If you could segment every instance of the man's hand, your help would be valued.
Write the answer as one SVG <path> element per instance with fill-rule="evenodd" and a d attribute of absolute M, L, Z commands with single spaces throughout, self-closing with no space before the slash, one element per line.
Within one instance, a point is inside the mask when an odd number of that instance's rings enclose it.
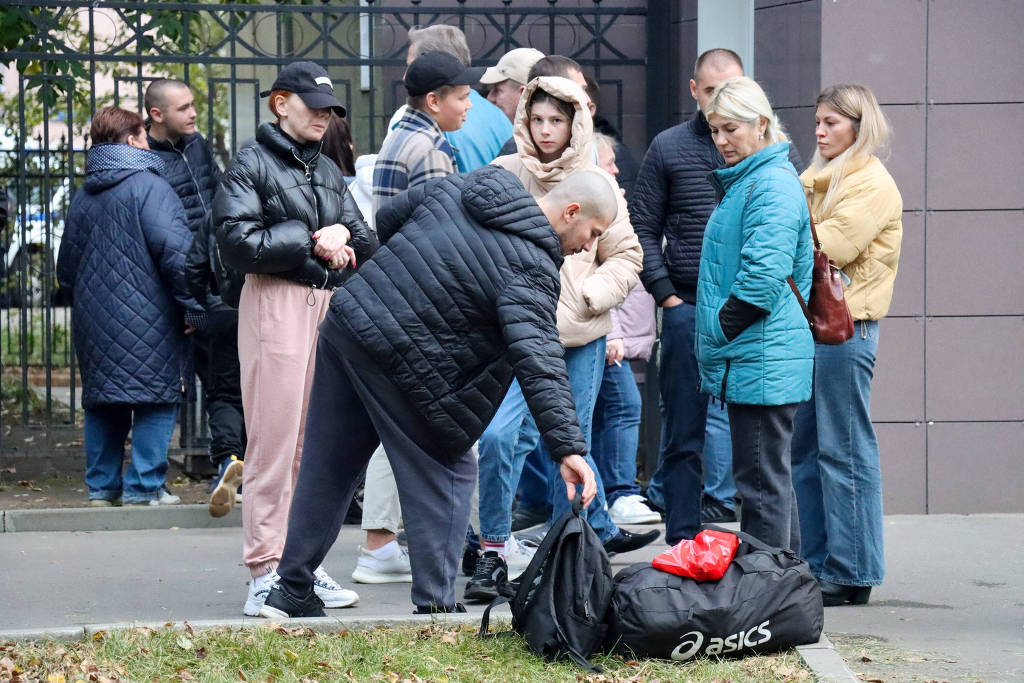
<path fill-rule="evenodd" d="M 596 479 L 593 471 L 581 455 L 575 454 L 563 457 L 560 466 L 560 474 L 566 485 L 568 500 L 574 500 L 576 491 L 575 484 L 583 484 L 582 500 L 583 507 L 587 507 L 596 496 Z"/>
<path fill-rule="evenodd" d="M 682 299 L 675 295 L 671 295 L 663 300 L 661 304 L 662 308 L 668 308 L 676 306 L 685 302 Z"/>
<path fill-rule="evenodd" d="M 340 224 L 334 224 L 332 225 L 323 227 L 313 233 L 313 239 L 317 242 L 313 250 L 315 255 L 322 260 L 330 262 L 335 255 L 346 246 L 351 237 L 349 230 L 344 226 Z"/>
<path fill-rule="evenodd" d="M 607 365 L 621 365 L 621 361 L 624 360 L 624 340 L 620 338 L 618 339 L 609 339 L 606 344 L 606 357 Z"/>

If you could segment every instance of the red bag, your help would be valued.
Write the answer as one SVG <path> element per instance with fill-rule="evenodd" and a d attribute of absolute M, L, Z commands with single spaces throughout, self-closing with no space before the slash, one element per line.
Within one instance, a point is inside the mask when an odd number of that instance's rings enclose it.
<path fill-rule="evenodd" d="M 702 530 L 691 540 L 684 539 L 670 549 L 658 555 L 652 562 L 653 568 L 700 581 L 719 580 L 724 575 L 734 556 L 739 544 L 739 540 L 736 535 L 724 531 Z"/>

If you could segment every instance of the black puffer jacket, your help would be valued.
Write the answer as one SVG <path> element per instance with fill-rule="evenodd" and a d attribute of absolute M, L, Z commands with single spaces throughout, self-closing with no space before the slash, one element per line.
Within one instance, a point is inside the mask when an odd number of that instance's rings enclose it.
<path fill-rule="evenodd" d="M 350 268 L 331 270 L 313 254 L 314 241 L 311 234 L 320 228 L 338 223 L 347 227 L 351 235 L 349 245 L 355 250 L 358 265 L 370 257 L 378 245 L 376 235 L 368 228 L 335 162 L 318 152 L 307 162 L 303 162 L 298 148 L 275 124 L 265 123 L 258 128 L 255 139 L 241 149 L 224 175 L 215 195 L 213 217 L 221 255 L 227 266 L 246 273 L 272 274 L 310 287 L 332 289 L 338 286 L 354 271 Z"/>
<path fill-rule="evenodd" d="M 560 288 L 559 271 L 563 258 L 558 237 L 537 204 L 512 173 L 490 165 L 466 175 L 433 180 L 395 197 L 377 213 L 377 228 L 386 244 L 333 295 L 327 322 L 341 326 L 409 398 L 449 454 L 466 452 L 488 425 L 515 375 L 553 459 L 586 452 L 586 443 L 579 428 L 556 325 L 556 309 Z"/>
<path fill-rule="evenodd" d="M 641 164 L 629 201 L 631 222 L 643 248 L 644 260 L 641 281 L 659 304 L 673 294 L 692 304 L 696 302 L 696 291 L 704 229 L 711 214 L 717 205 L 717 194 L 708 179 L 709 172 L 726 166 L 723 158 L 713 143 L 707 121 L 702 112 L 697 112 L 690 120 L 661 132 L 652 142 Z M 790 160 L 798 170 L 803 164 L 795 145 L 790 144 Z"/>
<path fill-rule="evenodd" d="M 148 136 L 150 150 L 160 157 L 164 165 L 164 176 L 180 198 L 185 210 L 189 229 L 195 235 L 205 221 L 209 219 L 214 195 L 221 173 L 215 162 L 209 145 L 199 132 L 180 139 L 176 144 L 166 140 L 157 140 Z"/>

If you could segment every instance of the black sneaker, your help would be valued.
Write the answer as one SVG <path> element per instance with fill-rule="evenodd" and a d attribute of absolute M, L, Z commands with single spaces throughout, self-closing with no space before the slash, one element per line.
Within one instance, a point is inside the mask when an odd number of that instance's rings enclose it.
<path fill-rule="evenodd" d="M 700 516 L 703 524 L 711 524 L 737 522 L 737 516 L 736 511 L 727 507 L 722 501 L 709 497 L 705 496 L 701 508 Z"/>
<path fill-rule="evenodd" d="M 609 555 L 617 553 L 629 552 L 640 548 L 656 540 L 660 534 L 660 530 L 652 530 L 646 533 L 640 534 L 634 533 L 620 528 L 618 534 L 604 543 L 604 548 Z"/>
<path fill-rule="evenodd" d="M 464 594 L 464 600 L 483 601 L 490 601 L 498 596 L 498 586 L 507 580 L 507 566 L 505 560 L 501 558 L 497 551 L 486 551 L 477 563 L 473 576 L 467 584 Z"/>
<path fill-rule="evenodd" d="M 467 611 L 466 607 L 461 603 L 456 602 L 453 606 L 448 607 L 435 605 L 417 606 L 413 614 L 417 615 L 432 614 L 461 613 L 466 613 Z"/>
<path fill-rule="evenodd" d="M 474 575 L 476 567 L 481 555 L 479 551 L 467 545 L 464 550 L 461 566 L 464 576 L 471 577 Z"/>
<path fill-rule="evenodd" d="M 275 585 L 271 590 L 259 612 L 259 616 L 272 619 L 304 618 L 309 617 L 322 617 L 326 616 L 323 602 L 311 588 L 306 598 L 297 598 L 286 592 L 279 585 Z"/>

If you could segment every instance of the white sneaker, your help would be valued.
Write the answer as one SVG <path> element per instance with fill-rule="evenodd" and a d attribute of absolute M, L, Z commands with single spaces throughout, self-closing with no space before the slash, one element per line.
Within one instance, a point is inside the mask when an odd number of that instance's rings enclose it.
<path fill-rule="evenodd" d="M 128 503 L 128 505 L 149 506 L 175 505 L 181 503 L 181 498 L 178 496 L 171 493 L 167 488 L 163 488 L 157 498 L 146 501 L 143 501 Z"/>
<path fill-rule="evenodd" d="M 384 559 L 379 559 L 364 548 L 360 547 L 360 556 L 357 561 L 357 566 L 352 574 L 352 580 L 357 583 L 374 584 L 412 582 L 410 561 L 406 550 L 396 541 L 392 541 L 389 545 L 394 545 L 394 550 L 390 556 Z"/>
<path fill-rule="evenodd" d="M 325 608 L 339 608 L 352 606 L 358 603 L 359 597 L 357 593 L 351 590 L 345 589 L 326 573 L 322 566 L 316 569 L 314 573 L 314 590 L 316 594 L 323 602 Z"/>
<path fill-rule="evenodd" d="M 519 542 L 513 534 L 509 539 L 509 544 L 508 551 L 505 558 L 509 581 L 515 580 L 526 570 L 533 558 L 537 548 L 525 545 Z"/>
<path fill-rule="evenodd" d="M 617 498 L 608 510 L 612 522 L 618 525 L 641 524 L 657 523 L 661 521 L 661 515 L 647 506 L 642 496 L 638 495 L 630 495 Z"/>
<path fill-rule="evenodd" d="M 271 589 L 277 584 L 279 577 L 275 570 L 270 570 L 263 576 L 252 578 L 249 584 L 249 589 L 243 612 L 246 616 L 258 616 Z"/>

